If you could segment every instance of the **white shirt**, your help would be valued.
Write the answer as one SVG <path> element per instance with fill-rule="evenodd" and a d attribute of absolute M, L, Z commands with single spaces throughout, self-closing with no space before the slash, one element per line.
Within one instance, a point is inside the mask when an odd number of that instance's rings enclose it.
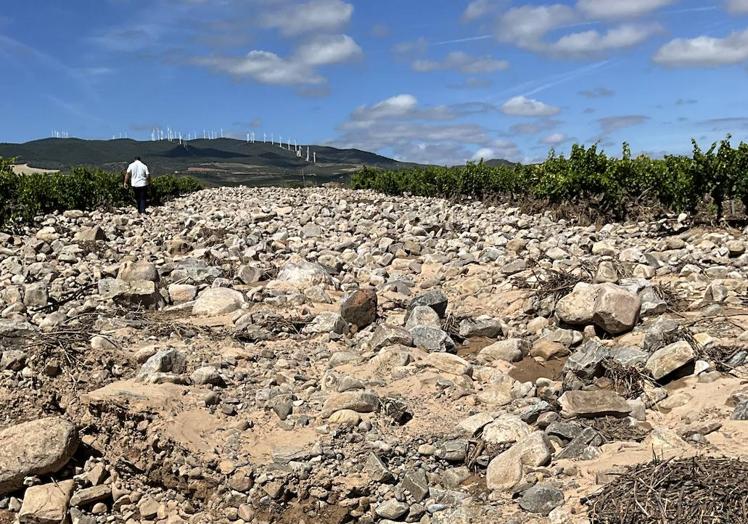
<path fill-rule="evenodd" d="M 149 174 L 149 170 L 145 164 L 138 160 L 136 160 L 128 166 L 127 173 L 130 174 L 131 186 L 134 187 L 145 187 L 147 184 Z"/>

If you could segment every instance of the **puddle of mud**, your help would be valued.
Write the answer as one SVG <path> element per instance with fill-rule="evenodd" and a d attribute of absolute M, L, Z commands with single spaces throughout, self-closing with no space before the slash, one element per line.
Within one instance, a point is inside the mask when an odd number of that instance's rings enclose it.
<path fill-rule="evenodd" d="M 475 337 L 467 340 L 466 343 L 457 347 L 457 355 L 463 358 L 475 356 L 484 348 L 496 342 L 496 340 L 485 337 Z"/>
<path fill-rule="evenodd" d="M 510 377 L 520 382 L 534 382 L 539 378 L 546 378 L 556 381 L 561 379 L 562 375 L 562 370 L 567 358 L 555 359 L 543 362 L 539 362 L 532 357 L 525 357 L 523 360 L 515 364 L 513 368 L 508 373 Z"/>

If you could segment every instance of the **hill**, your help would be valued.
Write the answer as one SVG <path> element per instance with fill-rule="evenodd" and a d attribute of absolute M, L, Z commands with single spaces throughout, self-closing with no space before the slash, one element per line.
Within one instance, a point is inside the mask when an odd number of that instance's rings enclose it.
<path fill-rule="evenodd" d="M 190 174 L 210 185 L 249 185 L 254 186 L 295 184 L 303 182 L 316 184 L 344 180 L 348 174 L 364 165 L 392 169 L 410 165 L 376 154 L 356 149 L 339 149 L 325 146 L 303 145 L 303 156 L 299 159 L 294 151 L 285 149 L 276 144 L 257 142 L 251 145 L 244 141 L 227 138 L 210 140 L 200 139 L 181 143 L 174 141 L 137 141 L 130 139 L 102 140 L 64 139 L 50 138 L 20 144 L 0 143 L 0 157 L 15 157 L 18 162 L 33 168 L 63 170 L 76 166 L 90 166 L 112 171 L 122 171 L 135 156 L 141 156 L 155 174 Z M 307 148 L 316 153 L 317 163 L 307 162 L 305 158 Z"/>

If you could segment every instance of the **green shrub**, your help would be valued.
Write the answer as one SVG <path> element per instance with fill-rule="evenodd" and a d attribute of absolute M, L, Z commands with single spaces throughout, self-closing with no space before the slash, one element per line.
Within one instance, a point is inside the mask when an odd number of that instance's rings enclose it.
<path fill-rule="evenodd" d="M 674 212 L 688 211 L 693 212 L 709 197 L 719 220 L 722 216 L 723 203 L 728 200 L 741 200 L 748 209 L 748 144 L 742 143 L 736 148 L 731 147 L 729 135 L 725 140 L 714 144 L 704 153 L 694 140 L 692 156 L 667 156 L 662 159 L 653 159 L 643 155 L 633 158 L 628 144 L 624 143 L 621 158 L 609 157 L 595 145 L 588 147 L 574 144 L 568 157 L 551 152 L 543 163 L 535 165 L 510 165 L 488 166 L 482 163 L 451 167 L 417 167 L 394 171 L 362 169 L 352 177 L 351 186 L 357 189 L 371 189 L 392 195 L 407 194 L 448 197 L 463 196 L 483 198 L 491 196 L 506 196 L 512 198 L 530 198 L 557 204 L 580 205 L 601 215 L 616 219 L 624 219 L 643 204 L 653 204 Z"/>
<path fill-rule="evenodd" d="M 37 215 L 74 209 L 87 210 L 104 207 L 130 206 L 134 199 L 131 189 L 124 187 L 122 175 L 88 168 L 76 168 L 68 173 L 46 173 L 19 175 L 12 173 L 12 160 L 0 158 L 0 227 L 13 221 L 29 223 Z M 161 205 L 170 199 L 196 191 L 203 188 L 198 181 L 190 177 L 178 177 L 171 175 L 153 177 L 149 193 L 151 205 Z"/>

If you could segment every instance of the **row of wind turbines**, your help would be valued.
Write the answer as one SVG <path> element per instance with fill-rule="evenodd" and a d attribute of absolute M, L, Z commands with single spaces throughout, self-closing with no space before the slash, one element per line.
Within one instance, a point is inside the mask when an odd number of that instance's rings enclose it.
<path fill-rule="evenodd" d="M 303 146 L 299 146 L 294 138 L 293 143 L 289 137 L 284 143 L 283 136 L 279 135 L 277 141 L 274 133 L 270 133 L 270 145 L 277 145 L 282 149 L 295 152 L 298 158 L 305 158 L 306 162 L 317 163 L 316 152 L 310 150 L 309 146 L 306 147 L 306 155 Z M 177 142 L 181 145 L 185 141 L 196 140 L 200 138 L 198 132 L 192 132 L 185 134 L 167 127 L 167 129 L 154 128 L 151 132 L 151 141 L 157 141 L 164 140 L 172 142 Z M 213 140 L 221 138 L 225 138 L 222 127 L 218 131 L 203 129 L 202 136 L 202 140 Z M 246 133 L 246 144 L 253 144 L 257 142 L 256 133 L 253 131 Z M 262 143 L 268 144 L 268 133 L 263 133 Z"/>

